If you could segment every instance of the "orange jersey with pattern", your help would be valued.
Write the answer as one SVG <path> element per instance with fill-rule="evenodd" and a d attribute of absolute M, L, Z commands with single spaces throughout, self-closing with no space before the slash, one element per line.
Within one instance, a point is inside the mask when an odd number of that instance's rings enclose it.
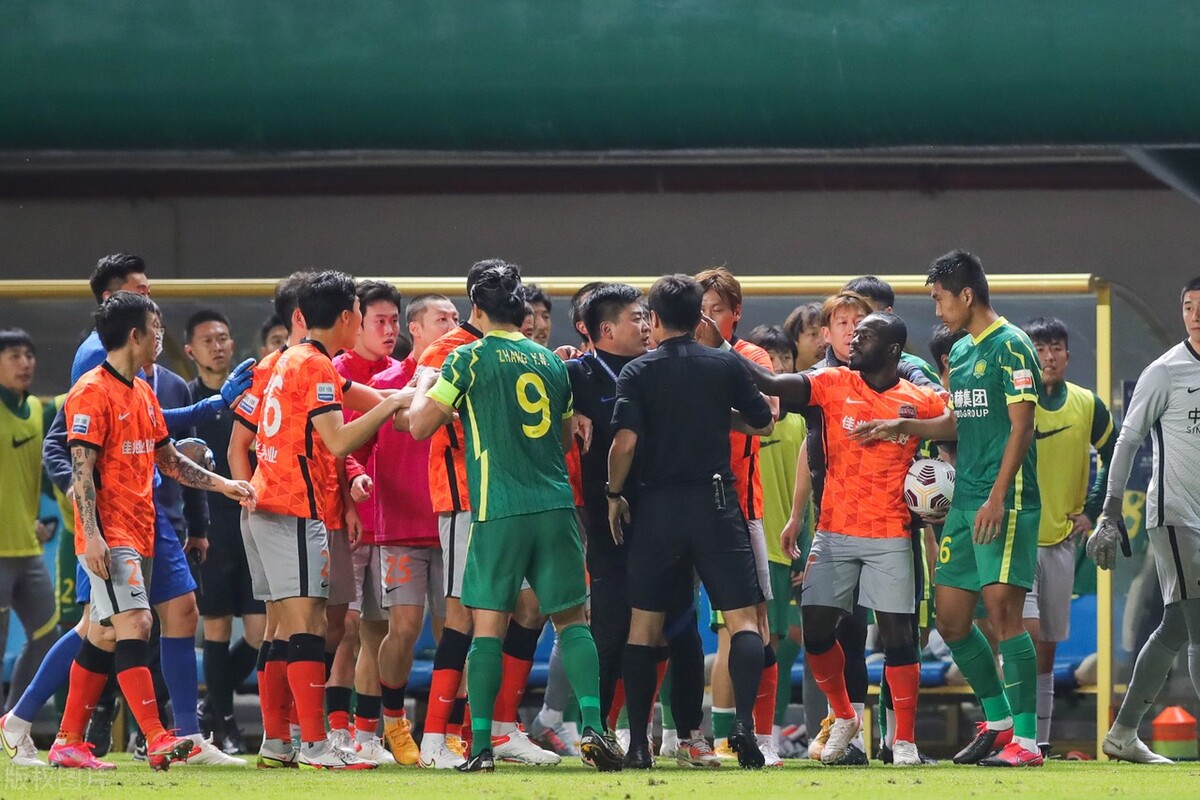
<path fill-rule="evenodd" d="M 431 500 L 434 512 L 441 513 L 467 511 L 471 509 L 465 461 L 464 434 L 461 421 L 456 418 L 433 433 L 430 443 L 429 478 Z M 468 324 L 464 324 L 438 339 L 423 352 L 417 366 L 440 370 L 449 354 L 460 346 L 480 339 L 479 331 Z"/>
<path fill-rule="evenodd" d="M 307 341 L 280 352 L 255 412 L 257 416 L 255 443 L 257 466 L 252 482 L 258 494 L 257 508 L 274 513 L 321 520 L 328 526 L 333 512 L 332 498 L 339 492 L 335 457 L 322 441 L 313 424 L 316 415 L 341 410 L 344 380 L 337 372 L 329 356 L 318 343 Z"/>
<path fill-rule="evenodd" d="M 865 382 L 860 373 L 844 367 L 818 369 L 809 375 L 811 386 L 810 404 L 823 410 L 825 448 L 827 469 L 818 525 L 819 530 L 867 538 L 908 538 L 911 514 L 903 499 L 904 480 L 920 442 L 916 437 L 898 435 L 884 441 L 863 445 L 852 441 L 848 435 L 860 424 L 869 420 L 902 418 L 921 419 L 940 417 L 946 409 L 945 400 L 930 387 L 917 387 L 903 378 L 886 390 L 876 391 Z"/>
<path fill-rule="evenodd" d="M 136 376 L 131 384 L 105 361 L 80 378 L 67 395 L 64 406 L 69 447 L 82 446 L 97 451 L 94 473 L 97 524 L 100 534 L 110 547 L 129 546 L 145 557 L 153 557 L 155 533 L 153 482 L 156 449 L 170 441 L 158 401 L 148 383 Z M 76 504 L 75 515 L 75 552 L 82 555 L 86 546 L 84 528 Z"/>
<path fill-rule="evenodd" d="M 759 467 L 760 438 L 737 432 L 730 432 L 731 465 L 740 506 L 747 520 L 763 519 L 763 503 L 761 477 Z M 737 338 L 732 345 L 733 350 L 757 364 L 773 372 L 773 365 L 769 354 L 762 348 L 746 340 Z"/>

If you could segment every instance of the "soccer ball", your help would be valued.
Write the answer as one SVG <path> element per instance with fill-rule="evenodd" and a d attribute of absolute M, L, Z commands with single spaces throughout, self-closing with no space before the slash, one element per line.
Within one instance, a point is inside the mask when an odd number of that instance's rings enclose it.
<path fill-rule="evenodd" d="M 950 508 L 955 486 L 955 470 L 950 464 L 936 459 L 925 458 L 914 461 L 907 474 L 904 486 L 904 498 L 909 510 L 918 515 L 942 516 Z"/>

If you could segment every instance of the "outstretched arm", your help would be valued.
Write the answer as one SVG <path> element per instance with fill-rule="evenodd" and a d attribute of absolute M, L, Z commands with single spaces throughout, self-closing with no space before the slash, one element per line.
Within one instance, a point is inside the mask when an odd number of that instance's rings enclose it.
<path fill-rule="evenodd" d="M 155 462 L 162 473 L 189 487 L 219 492 L 252 510 L 256 500 L 255 491 L 248 482 L 231 480 L 204 469 L 180 453 L 172 441 L 168 440 L 155 450 Z"/>

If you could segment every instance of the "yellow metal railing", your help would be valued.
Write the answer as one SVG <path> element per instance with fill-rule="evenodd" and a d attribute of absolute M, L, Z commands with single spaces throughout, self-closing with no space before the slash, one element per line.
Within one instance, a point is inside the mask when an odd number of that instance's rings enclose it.
<path fill-rule="evenodd" d="M 154 296 L 168 298 L 270 296 L 278 280 L 265 278 L 233 279 L 153 279 Z M 1089 274 L 1063 273 L 998 275 L 988 276 L 992 294 L 1095 294 L 1103 281 Z M 840 276 L 738 276 L 745 296 L 825 295 L 835 293 L 855 275 Z M 90 298 L 90 290 L 84 280 L 43 280 L 21 279 L 0 281 L 0 298 L 49 299 Z M 590 281 L 625 282 L 645 290 L 652 284 L 656 276 L 632 276 L 526 277 L 553 295 L 571 295 L 581 286 Z M 465 286 L 463 277 L 413 277 L 379 276 L 375 279 L 391 281 L 406 295 L 434 292 L 453 296 L 464 294 Z M 882 276 L 898 294 L 927 294 L 924 276 L 906 275 Z"/>

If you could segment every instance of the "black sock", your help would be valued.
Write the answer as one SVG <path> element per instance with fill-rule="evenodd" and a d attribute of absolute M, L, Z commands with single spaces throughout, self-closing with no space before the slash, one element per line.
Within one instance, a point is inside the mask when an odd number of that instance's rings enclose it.
<path fill-rule="evenodd" d="M 336 651 L 333 652 L 325 651 L 324 655 L 325 671 L 325 675 L 326 683 L 328 683 L 330 678 L 336 654 Z"/>
<path fill-rule="evenodd" d="M 232 713 L 232 702 L 231 669 L 229 641 L 211 641 L 206 639 L 203 644 L 203 667 L 205 683 L 207 688 L 206 695 L 207 705 L 216 720 L 221 720 Z"/>
<path fill-rule="evenodd" d="M 696 625 L 692 624 L 689 629 L 669 641 L 671 668 L 671 703 L 677 731 L 681 740 L 689 739 L 694 731 L 700 729 L 703 720 L 704 672 L 703 644 Z"/>
<path fill-rule="evenodd" d="M 245 639 L 241 637 L 230 649 L 230 691 L 231 697 L 255 669 L 258 653 L 258 649 L 251 647 Z"/>
<path fill-rule="evenodd" d="M 381 701 L 385 716 L 394 717 L 402 716 L 405 708 L 405 693 L 407 684 L 405 683 L 395 688 L 381 683 Z"/>
<path fill-rule="evenodd" d="M 630 750 L 648 748 L 646 732 L 657 681 L 656 665 L 658 648 L 642 645 L 626 644 L 623 655 L 623 673 L 626 697 L 626 705 L 630 734 Z"/>
<path fill-rule="evenodd" d="M 348 687 L 332 686 L 326 685 L 325 694 L 326 713 L 329 714 L 340 711 L 349 714 L 351 702 L 352 689 Z"/>
<path fill-rule="evenodd" d="M 467 697 L 456 697 L 447 723 L 452 726 L 457 725 L 461 726 L 465 720 L 465 713 L 467 702 Z"/>
<path fill-rule="evenodd" d="M 846 665 L 844 674 L 848 695 L 852 703 L 865 703 L 868 691 L 868 677 L 865 659 L 865 650 L 867 633 L 866 610 L 861 606 L 856 606 L 855 614 L 842 617 L 836 628 L 836 640 L 842 647 Z"/>
<path fill-rule="evenodd" d="M 760 635 L 755 631 L 741 631 L 732 635 L 730 644 L 729 661 L 729 670 L 735 698 L 736 717 L 748 731 L 754 732 L 753 711 L 763 670 L 764 644 Z"/>

